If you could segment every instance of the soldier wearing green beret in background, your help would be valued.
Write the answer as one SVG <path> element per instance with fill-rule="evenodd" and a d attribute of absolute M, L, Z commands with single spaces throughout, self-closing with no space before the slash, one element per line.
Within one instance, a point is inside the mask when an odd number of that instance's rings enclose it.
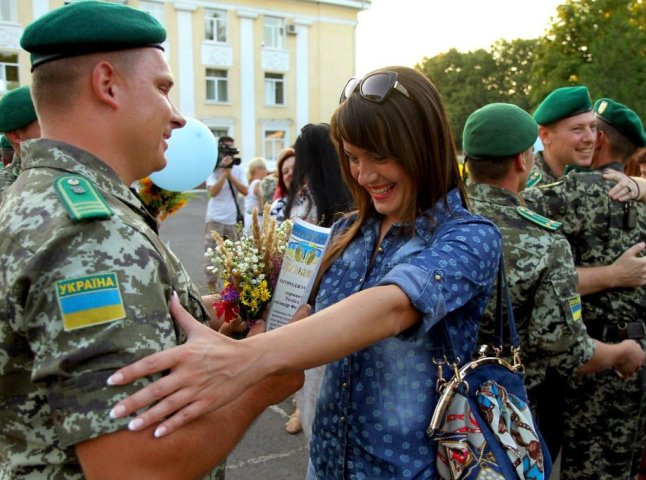
<path fill-rule="evenodd" d="M 7 138 L 3 134 L 0 138 L 0 149 L 2 156 L 2 165 L 0 168 L 2 168 L 8 165 L 13 161 L 14 151 L 13 147 Z"/>
<path fill-rule="evenodd" d="M 576 265 L 608 265 L 629 247 L 646 238 L 646 205 L 631 200 L 622 202 L 606 198 L 613 184 L 603 179 L 601 168 L 620 169 L 637 148 L 646 144 L 646 134 L 639 116 L 626 107 L 609 99 L 601 99 L 595 103 L 595 112 L 598 122 L 599 137 L 592 166 L 597 170 L 589 172 L 571 172 L 555 184 L 523 191 L 526 201 L 543 214 L 563 223 L 563 230 L 573 250 Z M 630 479 L 634 478 L 646 439 L 646 369 L 642 368 L 639 373 L 622 379 L 610 372 L 602 372 L 583 378 L 577 388 L 566 388 L 566 406 L 561 479 Z M 611 288 L 583 296 L 584 321 L 591 336 L 604 342 L 617 343 L 629 338 L 646 350 L 646 286 L 633 288 Z M 636 183 L 632 183 L 629 194 L 634 198 L 640 197 Z"/>
<path fill-rule="evenodd" d="M 589 167 L 591 163 L 596 139 L 596 122 L 592 107 L 592 103 L 588 89 L 584 86 L 558 88 L 550 93 L 536 109 L 533 116 L 539 126 L 539 135 L 544 147 L 544 151 L 536 153 L 535 164 L 529 176 L 527 187 L 551 183 L 555 181 L 564 174 L 566 166 L 581 167 Z"/>
<path fill-rule="evenodd" d="M 616 345 L 609 345 L 590 339 L 581 319 L 581 301 L 577 289 L 577 277 L 571 252 L 567 240 L 559 231 L 560 224 L 539 215 L 523 206 L 517 194 L 524 186 L 533 163 L 533 147 L 538 131 L 537 124 L 529 114 L 517 106 L 503 103 L 493 103 L 473 112 L 466 121 L 463 134 L 463 146 L 472 181 L 468 188 L 473 211 L 493 221 L 501 231 L 505 263 L 521 346 L 521 355 L 525 369 L 525 384 L 540 428 L 546 439 L 559 438 L 562 432 L 547 432 L 542 430 L 560 428 L 560 423 L 552 418 L 561 412 L 547 411 L 541 401 L 543 384 L 548 368 L 565 378 L 615 368 L 628 376 L 644 363 L 644 354 L 635 342 L 626 341 Z M 491 300 L 484 316 L 482 335 L 492 331 L 495 318 L 495 300 Z M 559 441 L 549 446 L 553 457 L 558 454 Z M 559 392 L 551 391 L 549 395 L 558 396 Z"/>
<path fill-rule="evenodd" d="M 180 262 L 157 236 L 155 221 L 128 187 L 132 182 L 166 166 L 164 154 L 172 130 L 186 123 L 167 97 L 174 81 L 160 45 L 165 39 L 165 30 L 151 15 L 120 4 L 86 1 L 72 3 L 43 15 L 25 29 L 20 45 L 31 53 L 33 69 L 32 93 L 41 123 L 43 138 L 23 144 L 21 172 L 14 184 L 6 190 L 0 208 L 0 292 L 0 477 L 13 479 L 148 478 L 161 479 L 222 478 L 222 468 L 214 470 L 265 406 L 282 400 L 302 386 L 302 374 L 277 377 L 253 386 L 225 408 L 209 413 L 168 438 L 154 439 L 155 426 L 136 432 L 128 431 L 128 419 L 111 418 L 111 406 L 154 378 L 126 387 L 108 386 L 105 381 L 116 369 L 144 356 L 179 344 L 184 335 L 170 316 L 185 309 L 205 323 L 210 319 L 200 296 Z"/>
<path fill-rule="evenodd" d="M 19 174 L 21 169 L 20 155 L 22 142 L 28 140 L 40 137 L 40 129 L 29 86 L 22 86 L 6 93 L 0 100 L 0 132 L 4 132 L 4 137 L 9 143 L 14 152 L 11 164 L 0 172 L 0 194 L 13 183 Z"/>

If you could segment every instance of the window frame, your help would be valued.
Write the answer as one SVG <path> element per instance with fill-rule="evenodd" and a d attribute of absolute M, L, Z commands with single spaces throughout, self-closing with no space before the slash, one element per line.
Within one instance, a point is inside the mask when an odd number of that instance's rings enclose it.
<path fill-rule="evenodd" d="M 264 47 L 279 50 L 284 50 L 286 42 L 285 37 L 285 19 L 281 17 L 271 16 L 266 15 L 264 18 L 263 33 Z"/>
<path fill-rule="evenodd" d="M 205 72 L 205 98 L 208 103 L 222 104 L 226 104 L 230 103 L 229 96 L 229 74 L 228 70 L 219 68 L 210 67 L 206 67 Z M 213 83 L 214 98 L 209 98 L 209 83 Z M 220 98 L 220 86 L 223 82 L 225 95 L 224 99 Z M 224 73 L 224 76 L 219 76 L 209 75 L 210 72 L 219 72 Z"/>
<path fill-rule="evenodd" d="M 0 93 L 6 93 L 11 90 L 20 86 L 20 82 L 19 57 L 17 52 L 0 51 Z M 7 75 L 7 68 L 10 67 L 15 70 L 15 80 L 7 80 L 12 75 Z M 15 62 L 2 61 L 4 56 L 9 57 L 15 57 Z"/>
<path fill-rule="evenodd" d="M 264 93 L 265 105 L 273 107 L 275 106 L 282 107 L 287 105 L 286 94 L 286 83 L 285 74 L 272 72 L 264 72 Z M 282 102 L 278 102 L 277 99 L 282 95 Z M 274 77 L 267 77 L 272 76 Z"/>
<path fill-rule="evenodd" d="M 227 10 L 212 8 L 205 8 L 204 17 L 204 38 L 206 41 L 223 44 L 228 43 L 228 14 Z M 219 13 L 223 15 L 219 17 L 209 15 L 209 13 Z M 209 29 L 208 24 L 211 23 L 211 38 L 208 37 Z M 218 39 L 220 32 L 223 32 L 223 39 Z"/>

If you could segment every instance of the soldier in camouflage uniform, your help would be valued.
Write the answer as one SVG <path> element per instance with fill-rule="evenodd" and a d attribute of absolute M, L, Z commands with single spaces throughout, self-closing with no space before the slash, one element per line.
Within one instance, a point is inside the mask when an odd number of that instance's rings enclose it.
<path fill-rule="evenodd" d="M 539 125 L 539 134 L 544 147 L 544 151 L 536 153 L 534 166 L 531 171 L 528 178 L 527 187 L 552 183 L 562 176 L 567 166 L 584 167 L 589 167 L 592 161 L 596 136 L 596 122 L 592 109 L 592 104 L 587 87 L 581 86 L 559 88 L 551 92 L 537 108 L 534 114 L 534 118 Z"/>
<path fill-rule="evenodd" d="M 137 390 L 137 386 L 114 387 L 105 383 L 110 374 L 127 363 L 183 342 L 183 333 L 175 326 L 168 307 L 174 290 L 181 305 L 204 324 L 209 319 L 199 294 L 180 262 L 157 236 L 156 223 L 128 188 L 131 182 L 165 166 L 165 139 L 185 122 L 167 98 L 173 79 L 160 47 L 166 31 L 151 15 L 119 4 L 81 1 L 53 10 L 26 28 L 20 44 L 32 53 L 34 101 L 42 115 L 43 138 L 23 144 L 21 176 L 5 192 L 0 208 L 0 291 L 4 292 L 0 300 L 0 479 L 163 478 L 223 478 L 224 464 L 215 469 L 252 421 L 268 404 L 283 400 L 302 385 L 302 375 L 283 378 L 253 387 L 223 409 L 207 415 L 177 434 L 158 442 L 153 436 L 154 426 L 141 432 L 128 432 L 128 419 L 110 418 L 111 405 Z M 75 88 L 62 106 L 56 102 L 59 92 Z M 175 315 L 183 314 L 173 299 Z M 139 383 L 139 387 L 153 380 L 151 376 Z M 65 82 L 51 84 L 63 74 Z M 209 329 L 196 322 L 194 328 Z"/>
<path fill-rule="evenodd" d="M 565 437 L 562 453 L 562 479 L 628 479 L 634 477 L 645 441 L 646 389 L 644 378 L 646 372 L 643 367 L 637 375 L 621 378 L 613 372 L 601 372 L 582 379 L 580 385 L 566 391 Z M 574 252 L 576 265 L 603 265 L 611 262 L 627 248 L 646 236 L 646 205 L 632 201 L 622 202 L 611 200 L 607 196 L 612 184 L 604 180 L 600 171 L 570 173 L 557 183 L 523 192 L 526 201 L 539 211 L 563 223 L 563 230 Z M 637 342 L 645 349 L 646 288 L 617 288 L 583 296 L 584 321 L 591 337 L 614 344 L 629 338 Z M 622 105 L 606 98 L 595 103 L 595 111 L 599 121 L 600 132 L 593 166 L 620 169 L 636 147 L 646 145 L 646 134 L 638 116 Z"/>
<path fill-rule="evenodd" d="M 557 231 L 560 225 L 522 206 L 517 193 L 524 186 L 533 162 L 532 149 L 537 133 L 537 125 L 530 115 L 515 105 L 498 103 L 488 105 L 472 113 L 466 122 L 463 134 L 464 149 L 473 183 L 469 185 L 468 192 L 474 212 L 490 219 L 497 225 L 502 234 L 505 263 L 518 331 L 521 339 L 521 354 L 526 376 L 525 382 L 534 412 L 542 429 L 546 416 L 555 414 L 545 410 L 538 400 L 548 368 L 567 378 L 579 374 L 615 367 L 628 375 L 644 362 L 644 356 L 637 344 L 628 340 L 616 345 L 607 345 L 596 342 L 589 337 L 581 320 L 581 306 L 574 263 L 567 240 Z M 484 315 L 483 332 L 492 331 L 495 318 L 495 299 L 492 299 Z M 558 452 L 558 442 L 556 446 L 549 445 L 553 458 Z"/>
<path fill-rule="evenodd" d="M 13 161 L 0 171 L 0 194 L 14 182 L 20 173 L 21 167 L 20 155 L 22 142 L 28 140 L 40 137 L 40 128 L 33 103 L 29 86 L 23 86 L 6 93 L 0 100 L 0 132 L 5 132 L 4 138 L 9 142 L 14 151 Z"/>

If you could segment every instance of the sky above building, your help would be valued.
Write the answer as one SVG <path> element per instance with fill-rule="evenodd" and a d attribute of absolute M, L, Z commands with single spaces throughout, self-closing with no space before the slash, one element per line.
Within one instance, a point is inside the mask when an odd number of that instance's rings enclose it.
<path fill-rule="evenodd" d="M 537 38 L 543 35 L 550 24 L 550 20 L 556 13 L 556 7 L 565 0 L 372 0 L 372 5 L 365 11 L 359 13 L 356 42 L 357 51 L 356 74 L 362 75 L 373 69 L 388 65 L 398 65 L 413 66 L 425 57 L 430 57 L 454 48 L 463 52 L 489 47 L 500 38 L 507 40 Z"/>

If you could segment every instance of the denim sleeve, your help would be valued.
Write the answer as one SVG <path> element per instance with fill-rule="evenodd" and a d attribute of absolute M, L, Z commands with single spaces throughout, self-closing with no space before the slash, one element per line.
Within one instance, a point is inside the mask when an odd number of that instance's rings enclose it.
<path fill-rule="evenodd" d="M 481 311 L 489 298 L 498 268 L 501 251 L 501 239 L 499 231 L 491 223 L 472 219 L 456 222 L 436 234 L 431 240 L 426 248 L 416 253 L 392 268 L 380 281 L 379 285 L 393 284 L 398 286 L 409 298 L 414 307 L 422 313 L 422 321 L 413 331 L 405 332 L 404 336 L 418 338 L 424 335 L 440 320 L 448 315 L 468 311 Z"/>

